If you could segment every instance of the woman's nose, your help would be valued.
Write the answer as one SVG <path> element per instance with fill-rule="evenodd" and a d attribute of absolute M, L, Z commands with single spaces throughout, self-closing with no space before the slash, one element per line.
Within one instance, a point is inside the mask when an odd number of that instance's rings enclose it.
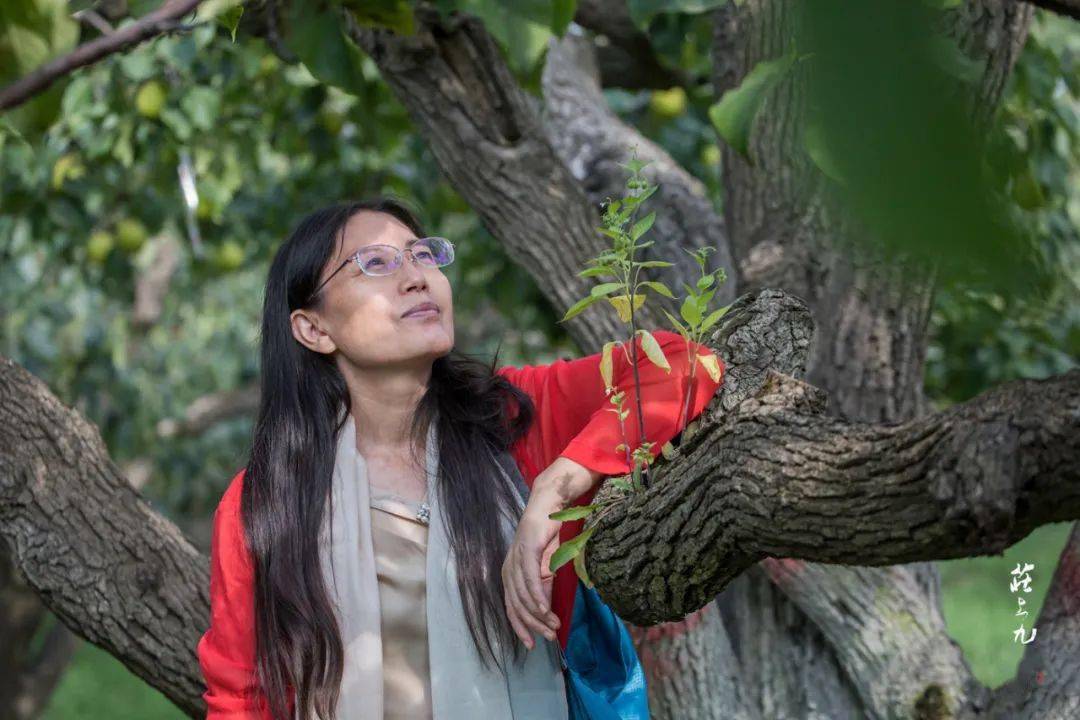
<path fill-rule="evenodd" d="M 402 268 L 411 276 L 422 280 L 426 277 L 424 273 L 422 264 L 416 257 L 411 250 L 407 250 L 404 255 L 402 264 L 407 267 Z"/>

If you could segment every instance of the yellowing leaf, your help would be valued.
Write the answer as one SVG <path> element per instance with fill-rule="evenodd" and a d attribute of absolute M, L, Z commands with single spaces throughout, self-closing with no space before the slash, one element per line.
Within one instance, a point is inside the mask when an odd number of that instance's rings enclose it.
<path fill-rule="evenodd" d="M 670 441 L 664 443 L 661 448 L 661 452 L 664 458 L 670 460 L 674 452 L 674 447 Z"/>
<path fill-rule="evenodd" d="M 605 389 L 610 392 L 613 380 L 613 349 L 616 343 L 615 341 L 604 343 L 600 365 L 600 371 L 605 384 Z"/>
<path fill-rule="evenodd" d="M 584 548 L 573 558 L 573 564 L 576 574 L 589 589 L 593 587 L 585 566 L 585 552 Z"/>
<path fill-rule="evenodd" d="M 619 296 L 606 298 L 614 306 L 619 317 L 624 322 L 629 322 L 631 318 L 629 295 L 623 295 Z M 634 311 L 638 310 L 643 304 L 645 300 L 645 294 L 634 294 Z"/>
<path fill-rule="evenodd" d="M 654 364 L 670 373 L 671 368 L 658 342 L 655 338 L 649 331 L 643 329 L 639 331 L 642 338 L 642 347 L 647 356 Z"/>
<path fill-rule="evenodd" d="M 698 358 L 709 374 L 711 379 L 715 382 L 720 382 L 721 376 L 721 370 L 717 356 L 711 354 L 697 354 Z"/>

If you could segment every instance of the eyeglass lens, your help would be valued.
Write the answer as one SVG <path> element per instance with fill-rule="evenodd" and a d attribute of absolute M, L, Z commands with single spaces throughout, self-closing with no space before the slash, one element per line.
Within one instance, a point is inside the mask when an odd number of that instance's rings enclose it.
<path fill-rule="evenodd" d="M 450 242 L 443 238 L 433 237 L 422 239 L 413 243 L 411 249 L 417 261 L 427 266 L 440 267 L 450 264 L 454 257 L 453 247 Z M 374 275 L 385 275 L 396 270 L 399 265 L 396 248 L 384 245 L 376 245 L 361 250 L 358 259 L 364 272 Z M 404 260 L 404 252 L 400 257 Z"/>

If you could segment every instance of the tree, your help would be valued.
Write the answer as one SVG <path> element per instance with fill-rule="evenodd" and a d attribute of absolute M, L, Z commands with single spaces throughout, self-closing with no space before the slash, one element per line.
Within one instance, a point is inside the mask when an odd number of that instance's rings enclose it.
<path fill-rule="evenodd" d="M 575 28 L 550 44 L 540 80 L 542 101 L 525 90 L 484 20 L 419 4 L 409 14 L 413 35 L 345 9 L 345 35 L 370 57 L 423 136 L 440 169 L 555 308 L 565 309 L 587 290 L 577 264 L 599 248 L 597 206 L 623 183 L 617 165 L 631 144 L 654 165 L 657 256 L 674 257 L 676 246 L 717 248 L 710 261 L 734 271 L 722 302 L 736 302 L 708 343 L 730 365 L 725 385 L 703 417 L 681 436 L 675 456 L 659 466 L 649 491 L 627 499 L 596 528 L 585 562 L 602 595 L 636 630 L 657 717 L 1067 717 L 1079 704 L 1075 562 L 1080 535 L 1074 528 L 1017 679 L 993 693 L 976 681 L 944 629 L 931 559 L 998 552 L 1043 523 L 1080 518 L 1076 455 L 1080 445 L 1080 374 L 1008 384 L 942 412 L 929 412 L 922 385 L 928 315 L 935 286 L 933 273 L 911 280 L 908 266 L 881 264 L 872 253 L 839 251 L 832 241 L 853 229 L 829 210 L 820 166 L 800 150 L 805 112 L 797 73 L 778 77 L 749 126 L 746 158 L 729 143 L 723 146 L 724 214 L 717 215 L 698 180 L 611 111 L 601 90 L 605 76 L 651 83 L 661 66 L 639 29 L 638 3 L 579 2 L 572 16 L 580 26 L 609 39 L 601 46 Z M 193 716 L 199 714 L 201 686 L 192 650 L 207 621 L 207 563 L 176 529 L 153 512 L 112 464 L 96 431 L 17 364 L 3 364 L 0 519 L 13 559 L 44 603 L 74 631 L 108 650 Z M 991 116 L 1026 35 L 1033 8 L 1007 0 L 977 0 L 945 12 L 948 31 L 981 71 L 967 97 L 973 116 Z M 711 9 L 713 85 L 717 93 L 739 86 L 759 63 L 784 55 L 797 6 L 783 0 L 748 0 Z M 265 38 L 288 62 L 300 58 L 324 83 L 348 83 L 354 55 L 328 55 L 290 33 L 298 19 L 283 2 L 245 6 L 239 29 Z M 593 352 L 616 332 L 613 319 L 583 313 L 569 327 L 582 349 Z M 669 279 L 693 279 L 694 265 L 671 267 Z"/>

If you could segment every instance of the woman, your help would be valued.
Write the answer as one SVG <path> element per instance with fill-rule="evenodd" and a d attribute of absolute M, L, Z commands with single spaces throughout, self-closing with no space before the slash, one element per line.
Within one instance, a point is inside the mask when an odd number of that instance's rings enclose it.
<path fill-rule="evenodd" d="M 211 626 L 197 644 L 210 720 L 230 718 L 370 717 L 409 718 L 492 717 L 566 717 L 558 651 L 566 645 L 577 580 L 569 563 L 552 576 L 546 569 L 553 548 L 578 532 L 582 523 L 549 520 L 554 511 L 590 501 L 602 476 L 628 472 L 619 420 L 605 394 L 597 355 L 543 366 L 493 368 L 455 352 L 452 289 L 441 268 L 453 260 L 453 244 L 427 235 L 409 207 L 389 197 L 330 206 L 306 216 L 276 254 L 267 280 L 261 338 L 262 395 L 248 463 L 232 480 L 215 512 L 211 558 Z M 689 368 L 685 340 L 674 332 L 654 332 L 673 368 L 668 374 L 638 353 L 646 431 L 656 450 L 675 435 Z M 614 380 L 634 408 L 633 367 L 617 350 Z M 719 385 L 698 371 L 691 419 L 703 410 Z M 531 490 L 524 509 L 510 476 L 519 473 Z M 636 410 L 624 422 L 633 448 L 638 438 Z"/>

